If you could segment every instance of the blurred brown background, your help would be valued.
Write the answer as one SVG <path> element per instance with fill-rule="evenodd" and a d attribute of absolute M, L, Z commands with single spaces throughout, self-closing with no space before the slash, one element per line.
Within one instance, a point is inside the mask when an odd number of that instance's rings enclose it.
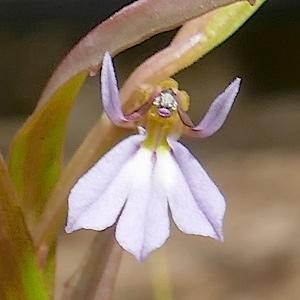
<path fill-rule="evenodd" d="M 160 282 L 165 263 L 168 269 L 174 300 L 266 300 L 300 299 L 300 163 L 300 88 L 299 83 L 300 5 L 298 0 L 269 0 L 259 12 L 233 37 L 206 57 L 175 77 L 183 89 L 189 92 L 192 100 L 191 114 L 194 120 L 199 120 L 214 97 L 237 75 L 243 78 L 242 89 L 230 117 L 221 131 L 207 141 L 185 141 L 202 162 L 228 199 L 228 209 L 225 221 L 225 242 L 221 244 L 209 239 L 184 235 L 174 229 L 171 239 L 144 264 L 137 263 L 128 253 L 124 255 L 114 299 L 153 299 L 153 276 Z M 96 24 L 130 1 L 70 0 L 0 0 L 0 66 L 1 70 L 0 143 L 1 150 L 7 153 L 9 141 L 33 109 L 44 85 L 57 64 L 73 45 Z M 72 116 L 66 149 L 66 160 L 70 157 L 101 112 L 97 78 L 92 78 L 84 87 Z M 85 231 L 70 235 L 62 234 L 59 248 L 57 286 L 61 289 L 64 280 L 76 267 L 94 233 Z M 116 59 L 120 82 L 144 59 L 168 44 L 175 32 L 162 34 L 119 55 Z"/>

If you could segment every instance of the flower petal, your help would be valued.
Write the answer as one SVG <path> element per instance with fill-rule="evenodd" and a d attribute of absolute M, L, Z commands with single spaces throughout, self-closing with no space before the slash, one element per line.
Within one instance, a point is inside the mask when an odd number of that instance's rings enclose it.
<path fill-rule="evenodd" d="M 121 125 L 128 120 L 123 114 L 121 104 L 118 86 L 116 76 L 114 70 L 112 59 L 109 53 L 107 51 L 104 56 L 102 67 L 101 76 L 102 101 L 103 103 L 104 109 L 107 115 L 110 119 L 115 125 Z"/>
<path fill-rule="evenodd" d="M 183 174 L 174 158 L 169 151 L 157 151 L 157 165 L 160 171 L 161 183 L 164 187 L 168 197 L 169 204 L 174 222 L 180 230 L 188 234 L 194 234 L 213 237 L 214 238 L 219 238 L 210 221 L 197 203 Z"/>
<path fill-rule="evenodd" d="M 69 205 L 67 225 L 65 230 L 69 233 L 82 228 L 89 228 L 97 230 L 101 230 L 113 224 L 115 221 L 126 199 L 126 190 L 128 187 L 125 182 L 129 176 L 123 174 L 126 172 L 126 166 L 130 160 L 137 152 L 144 137 L 141 135 L 136 135 L 128 138 L 118 144 L 109 152 L 100 159 L 95 166 L 90 169 L 87 173 L 80 178 L 71 191 L 68 202 Z"/>
<path fill-rule="evenodd" d="M 138 260 L 142 261 L 148 256 L 150 252 L 162 246 L 168 237 L 170 232 L 169 223 L 167 199 L 165 194 L 161 188 L 159 180 L 159 171 L 156 167 L 154 159 L 154 153 L 146 148 L 141 148 L 136 156 L 132 164 L 132 173 L 127 175 L 133 180 L 134 184 L 129 194 L 127 202 L 118 222 L 116 230 L 116 237 L 120 245 L 126 250 L 133 254 Z"/>
<path fill-rule="evenodd" d="M 173 167 L 173 174 L 177 173 L 176 192 L 174 187 L 170 195 L 169 202 L 174 220 L 183 232 L 196 234 L 207 235 L 218 239 L 223 240 L 223 221 L 226 205 L 225 200 L 217 187 L 209 177 L 198 161 L 194 157 L 183 145 L 175 141 L 169 141 L 178 167 Z M 194 200 L 199 212 L 199 219 L 197 222 L 197 211 L 192 199 Z M 213 228 L 213 234 L 209 229 Z M 204 214 L 205 219 L 202 218 Z"/>
<path fill-rule="evenodd" d="M 113 64 L 110 54 L 107 51 L 104 56 L 101 75 L 101 82 L 102 100 L 105 112 L 109 118 L 115 125 L 125 127 L 131 127 L 131 122 L 139 119 L 150 109 L 152 102 L 150 101 L 147 102 L 130 114 L 124 115 L 121 104 L 120 96 Z"/>
<path fill-rule="evenodd" d="M 204 138 L 208 137 L 215 133 L 223 124 L 231 108 L 238 93 L 240 85 L 241 79 L 237 77 L 226 89 L 226 90 L 215 99 L 211 105 L 208 111 L 202 120 L 197 126 L 193 128 L 189 128 L 186 133 L 187 135 L 195 137 Z"/>

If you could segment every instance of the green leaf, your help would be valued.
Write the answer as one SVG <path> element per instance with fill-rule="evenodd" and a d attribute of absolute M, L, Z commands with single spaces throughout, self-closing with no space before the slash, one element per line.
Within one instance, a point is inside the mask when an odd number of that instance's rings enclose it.
<path fill-rule="evenodd" d="M 62 162 L 63 146 L 68 118 L 75 101 L 77 95 L 83 82 L 88 73 L 83 72 L 73 78 L 57 91 L 46 104 L 38 108 L 19 131 L 16 136 L 12 144 L 9 163 L 9 168 L 11 176 L 17 188 L 20 198 L 20 205 L 24 213 L 26 221 L 31 230 L 38 220 L 43 210 L 50 193 L 60 174 Z"/>
<path fill-rule="evenodd" d="M 42 275 L 38 267 L 34 253 L 33 246 L 28 230 L 27 230 L 21 210 L 18 204 L 17 194 L 9 177 L 8 170 L 0 153 L 0 300 L 45 300 L 50 298 L 44 285 Z"/>

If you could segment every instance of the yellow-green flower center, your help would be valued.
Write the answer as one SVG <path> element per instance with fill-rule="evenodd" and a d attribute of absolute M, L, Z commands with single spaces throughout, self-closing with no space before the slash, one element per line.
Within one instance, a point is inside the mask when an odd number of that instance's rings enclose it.
<path fill-rule="evenodd" d="M 176 81 L 172 79 L 170 79 L 161 83 L 156 89 L 159 92 L 155 94 L 152 105 L 145 118 L 143 124 L 146 128 L 147 136 L 144 142 L 144 147 L 154 150 L 160 147 L 167 149 L 169 149 L 169 145 L 167 139 L 169 136 L 173 136 L 178 139 L 182 133 L 183 125 L 178 113 L 179 105 L 182 110 L 187 111 L 189 104 L 189 96 L 183 91 L 178 90 L 178 85 Z"/>

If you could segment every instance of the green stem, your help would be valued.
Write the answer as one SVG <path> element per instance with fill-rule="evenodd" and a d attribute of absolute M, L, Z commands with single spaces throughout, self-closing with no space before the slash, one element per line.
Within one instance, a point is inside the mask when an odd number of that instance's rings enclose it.
<path fill-rule="evenodd" d="M 164 249 L 161 249 L 152 259 L 150 267 L 153 291 L 155 300 L 174 300 L 173 295 L 170 272 L 169 273 L 168 263 Z"/>

